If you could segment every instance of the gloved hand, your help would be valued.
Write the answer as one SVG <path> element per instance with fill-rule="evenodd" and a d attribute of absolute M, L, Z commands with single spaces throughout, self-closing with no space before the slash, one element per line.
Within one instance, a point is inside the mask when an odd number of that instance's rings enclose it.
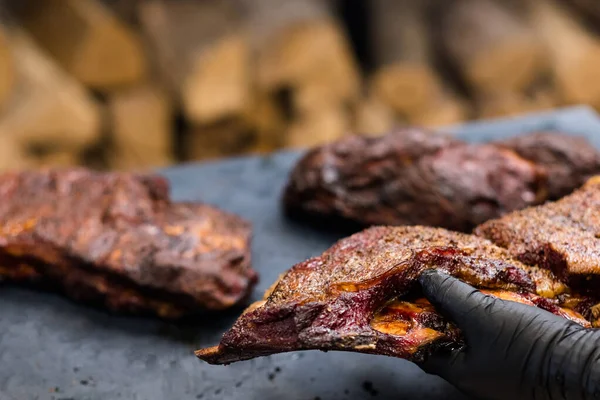
<path fill-rule="evenodd" d="M 441 350 L 431 355 L 420 367 L 428 373 L 440 376 L 467 394 L 483 399 L 600 399 L 600 330 L 586 329 L 577 324 L 538 308 L 491 297 L 454 278 L 434 270 L 427 270 L 419 279 L 425 295 L 440 313 L 455 323 L 463 332 L 466 344 L 464 348 L 457 350 Z"/>

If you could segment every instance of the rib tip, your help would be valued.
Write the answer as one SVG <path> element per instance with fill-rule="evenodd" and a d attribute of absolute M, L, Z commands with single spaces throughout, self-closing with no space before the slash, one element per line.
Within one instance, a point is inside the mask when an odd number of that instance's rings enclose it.
<path fill-rule="evenodd" d="M 219 355 L 219 346 L 212 346 L 214 347 L 210 347 L 202 349 L 196 350 L 194 353 L 199 359 L 206 362 L 210 364 L 216 364 L 216 360 L 218 355 Z"/>

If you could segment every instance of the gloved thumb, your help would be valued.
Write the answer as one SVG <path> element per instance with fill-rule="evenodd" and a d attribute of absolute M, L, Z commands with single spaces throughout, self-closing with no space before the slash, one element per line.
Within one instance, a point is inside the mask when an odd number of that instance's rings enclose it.
<path fill-rule="evenodd" d="M 437 311 L 461 328 L 468 326 L 471 321 L 485 318 L 486 310 L 495 300 L 491 297 L 483 294 L 477 290 L 453 277 L 437 270 L 426 270 L 420 275 L 419 280 L 425 297 L 430 301 Z"/>

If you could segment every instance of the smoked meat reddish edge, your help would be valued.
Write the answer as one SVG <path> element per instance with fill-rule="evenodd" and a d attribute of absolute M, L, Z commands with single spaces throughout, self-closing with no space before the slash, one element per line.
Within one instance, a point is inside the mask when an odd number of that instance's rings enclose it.
<path fill-rule="evenodd" d="M 501 247 L 506 248 L 512 257 L 530 265 L 536 265 L 552 272 L 563 282 L 573 289 L 594 296 L 599 292 L 600 284 L 600 176 L 595 176 L 587 181 L 583 187 L 572 194 L 557 201 L 515 212 L 498 219 L 486 222 L 475 229 L 475 234 L 488 239 Z"/>
<path fill-rule="evenodd" d="M 264 300 L 251 305 L 224 336 L 218 346 L 197 351 L 198 357 L 212 364 L 224 364 L 280 352 L 312 349 L 350 351 L 386 355 L 418 361 L 437 346 L 460 346 L 462 341 L 460 333 L 453 324 L 441 317 L 421 296 L 417 278 L 427 267 L 440 269 L 494 296 L 537 306 L 586 326 L 591 326 L 578 312 L 562 307 L 562 300 L 581 300 L 549 271 L 527 266 L 512 258 L 509 252 L 480 237 L 434 228 L 418 227 L 373 227 L 342 240 L 321 255 L 294 266 L 265 293 Z"/>
<path fill-rule="evenodd" d="M 45 287 L 61 291 L 78 301 L 94 303 L 113 311 L 156 315 L 166 318 L 177 318 L 203 310 L 221 310 L 245 301 L 257 280 L 257 275 L 250 265 L 251 225 L 241 218 L 208 205 L 171 202 L 167 180 L 159 176 L 124 173 L 102 173 L 81 169 L 46 170 L 8 173 L 0 175 L 0 279 Z"/>
<path fill-rule="evenodd" d="M 541 131 L 514 137 L 503 141 L 493 142 L 493 144 L 510 149 L 526 159 L 545 169 L 548 177 L 547 186 L 547 196 L 549 200 L 557 200 L 569 194 L 581 186 L 590 178 L 596 174 L 600 173 L 600 152 L 584 137 L 562 134 L 551 131 Z"/>
<path fill-rule="evenodd" d="M 600 154 L 585 138 L 552 132 L 538 132 L 503 141 L 483 144 L 464 143 L 450 136 L 408 127 L 379 137 L 350 136 L 311 150 L 297 164 L 290 175 L 283 199 L 284 207 L 290 215 L 310 215 L 352 221 L 363 226 L 378 225 L 420 225 L 440 227 L 458 231 L 469 232 L 476 226 L 488 220 L 500 217 L 510 212 L 562 197 L 580 186 L 592 175 L 600 172 Z"/>
<path fill-rule="evenodd" d="M 253 304 L 224 336 L 219 346 L 198 351 L 197 356 L 210 363 L 222 364 L 279 352 L 310 349 L 357 351 L 419 360 L 435 346 L 461 345 L 460 334 L 452 324 L 444 320 L 418 293 L 416 279 L 425 268 L 439 268 L 496 297 L 537 306 L 587 326 L 600 327 L 600 309 L 598 291 L 600 274 L 600 177 L 593 177 L 580 189 L 559 201 L 525 209 L 485 223 L 474 229 L 478 237 L 420 226 L 395 228 L 379 227 L 369 229 L 341 241 L 322 255 L 293 267 L 266 293 L 263 301 Z M 300 185 L 285 194 L 288 205 L 297 200 L 300 207 L 314 200 L 312 211 L 323 214 L 336 213 L 350 203 L 342 201 L 347 191 L 365 188 L 364 197 L 378 202 L 377 195 L 369 197 L 368 192 L 384 187 L 390 175 L 378 173 L 393 170 L 399 160 L 409 168 L 415 160 L 402 152 L 407 141 L 398 142 L 399 135 L 382 139 L 347 138 L 333 145 L 337 154 L 352 160 L 352 154 L 363 146 L 373 147 L 363 151 L 379 155 L 363 165 L 360 158 L 348 168 L 361 172 L 344 185 L 321 193 L 319 187 L 323 181 L 332 182 L 341 179 L 337 167 L 346 168 L 348 164 L 338 164 L 330 149 L 321 148 L 309 153 L 299 164 L 296 171 L 308 171 Z M 510 147 L 556 174 L 561 181 L 548 186 L 549 198 L 571 190 L 597 169 L 597 153 L 578 138 L 567 138 L 567 144 L 561 144 L 556 133 L 539 133 L 528 137 L 514 139 L 496 144 L 499 148 Z M 456 145 L 452 139 L 435 137 L 431 141 L 417 131 L 404 131 L 414 141 L 419 154 L 437 154 Z M 309 198 L 287 197 L 297 189 Z M 324 167 L 311 170 L 302 163 Z M 531 141 L 544 144 L 537 151 Z M 379 177 L 383 180 L 368 180 L 365 176 Z M 385 216 L 374 206 L 373 213 Z"/>

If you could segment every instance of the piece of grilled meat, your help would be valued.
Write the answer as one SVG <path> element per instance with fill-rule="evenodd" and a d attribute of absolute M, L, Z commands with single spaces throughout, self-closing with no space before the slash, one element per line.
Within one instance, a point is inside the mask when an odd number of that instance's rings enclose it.
<path fill-rule="evenodd" d="M 80 169 L 11 173 L 0 175 L 0 219 L 0 279 L 42 285 L 62 291 L 76 300 L 97 303 L 115 311 L 157 315 L 166 318 L 175 318 L 205 309 L 220 310 L 234 305 L 246 299 L 258 277 L 250 266 L 250 243 L 251 229 L 249 223 L 238 217 L 204 204 L 175 203 L 170 200 L 168 182 L 161 177 L 120 173 L 101 173 Z"/>
<path fill-rule="evenodd" d="M 428 268 L 438 268 L 496 296 L 538 306 L 589 327 L 588 322 L 575 311 L 561 308 L 560 296 L 569 294 L 566 286 L 557 281 L 550 272 L 526 266 L 510 257 L 507 251 L 482 238 L 436 228 L 420 227 L 374 227 L 342 240 L 320 256 L 296 265 L 279 279 L 264 296 L 264 300 L 251 305 L 225 335 L 218 346 L 197 351 L 196 356 L 212 364 L 224 364 L 280 352 L 312 349 L 363 352 L 419 360 L 430 350 L 441 345 L 461 345 L 461 336 L 456 327 L 441 316 L 424 300 L 419 298 L 420 291 L 417 279 L 421 272 Z"/>
<path fill-rule="evenodd" d="M 600 171 L 600 153 L 584 138 L 553 132 L 538 132 L 488 144 L 468 144 L 445 135 L 414 129 L 398 130 L 378 138 L 351 136 L 312 150 L 300 160 L 291 174 L 283 199 L 285 210 L 292 215 L 299 214 L 342 218 L 364 225 L 418 225 L 437 226 L 459 231 L 469 232 L 477 225 L 510 212 L 559 198 L 581 186 L 586 179 Z"/>
<path fill-rule="evenodd" d="M 600 176 L 592 178 L 580 189 L 558 201 L 515 212 L 496 220 L 489 221 L 475 229 L 475 233 L 490 240 L 499 246 L 506 248 L 512 256 L 527 264 L 536 265 L 552 271 L 559 279 L 575 289 L 588 293 L 599 298 L 598 288 L 600 288 Z"/>
<path fill-rule="evenodd" d="M 545 171 L 508 149 L 486 144 L 465 144 L 448 136 L 412 129 L 394 132 L 379 138 L 353 136 L 312 150 L 300 161 L 292 173 L 284 195 L 284 204 L 289 213 L 304 213 L 344 218 L 366 225 L 421 225 L 436 226 L 461 231 L 469 231 L 478 224 L 509 212 L 542 202 L 546 197 L 546 176 Z"/>
<path fill-rule="evenodd" d="M 536 132 L 525 135 L 520 135 L 505 141 L 494 143 L 513 150 L 524 158 L 533 162 L 546 169 L 548 176 L 548 200 L 555 200 L 569 194 L 582 185 L 593 175 L 600 173 L 600 154 L 584 137 L 563 134 L 555 132 Z"/>

